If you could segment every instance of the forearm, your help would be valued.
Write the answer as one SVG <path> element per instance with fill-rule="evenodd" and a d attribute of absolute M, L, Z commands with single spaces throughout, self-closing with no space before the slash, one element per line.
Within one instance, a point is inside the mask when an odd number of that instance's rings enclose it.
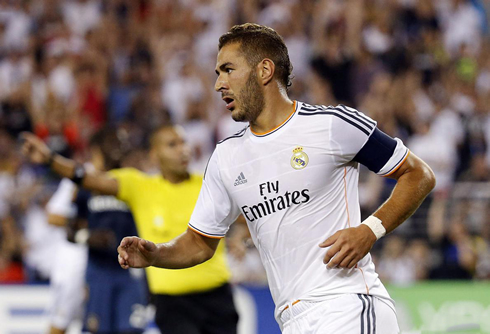
<path fill-rule="evenodd" d="M 65 158 L 59 154 L 55 154 L 50 165 L 51 170 L 60 176 L 66 178 L 70 179 L 74 176 L 74 172 L 76 164 L 73 160 Z"/>
<path fill-rule="evenodd" d="M 118 182 L 114 179 L 110 178 L 106 173 L 94 171 L 85 171 L 85 175 L 79 185 L 84 188 L 91 191 L 96 191 L 103 194 L 117 196 Z M 75 161 L 65 158 L 60 155 L 56 154 L 53 159 L 50 165 L 52 171 L 62 177 L 73 179 L 75 172 L 76 165 Z"/>
<path fill-rule="evenodd" d="M 202 263 L 208 260 L 212 257 L 219 242 L 219 240 L 207 240 L 191 231 L 187 230 L 183 234 L 169 242 L 157 245 L 158 249 L 158 254 L 152 263 L 153 266 L 162 268 L 173 269 L 179 269 L 191 267 Z"/>
<path fill-rule="evenodd" d="M 396 185 L 391 195 L 386 202 L 381 205 L 373 214 L 373 215 L 381 220 L 387 234 L 396 228 L 413 214 L 433 188 L 435 184 L 435 179 L 432 170 L 424 163 L 423 163 L 415 168 L 406 170 L 398 177 Z"/>

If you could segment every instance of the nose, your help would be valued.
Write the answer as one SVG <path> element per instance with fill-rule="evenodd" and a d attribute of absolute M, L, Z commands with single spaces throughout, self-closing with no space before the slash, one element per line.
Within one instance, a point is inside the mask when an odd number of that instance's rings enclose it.
<path fill-rule="evenodd" d="M 229 88 L 228 87 L 226 80 L 225 80 L 222 75 L 219 75 L 215 83 L 215 91 L 220 92 L 221 90 L 225 90 Z"/>
<path fill-rule="evenodd" d="M 185 159 L 190 159 L 191 153 L 191 146 L 186 143 L 182 143 L 179 148 L 179 152 L 180 156 L 184 158 Z"/>

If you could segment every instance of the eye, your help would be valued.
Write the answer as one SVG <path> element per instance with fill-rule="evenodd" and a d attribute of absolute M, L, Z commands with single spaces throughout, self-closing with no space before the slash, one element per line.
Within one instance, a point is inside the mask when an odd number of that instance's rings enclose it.
<path fill-rule="evenodd" d="M 226 68 L 225 71 L 228 75 L 229 74 L 234 70 L 230 68 Z"/>

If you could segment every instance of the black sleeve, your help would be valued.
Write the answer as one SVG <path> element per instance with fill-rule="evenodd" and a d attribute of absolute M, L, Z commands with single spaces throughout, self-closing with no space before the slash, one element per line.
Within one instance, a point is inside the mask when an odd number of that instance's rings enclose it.
<path fill-rule="evenodd" d="M 394 139 L 377 128 L 376 127 L 368 140 L 354 158 L 353 160 L 358 162 L 364 165 L 373 172 L 378 173 L 381 169 L 389 160 L 393 156 L 397 143 Z"/>

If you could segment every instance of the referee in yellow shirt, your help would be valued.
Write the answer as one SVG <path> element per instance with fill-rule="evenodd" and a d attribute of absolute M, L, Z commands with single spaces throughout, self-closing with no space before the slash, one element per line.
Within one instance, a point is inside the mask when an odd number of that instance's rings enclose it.
<path fill-rule="evenodd" d="M 202 183 L 202 176 L 188 173 L 188 167 L 190 152 L 179 127 L 165 126 L 156 131 L 151 137 L 151 155 L 159 162 L 160 175 L 149 175 L 131 168 L 113 170 L 108 173 L 93 173 L 85 170 L 83 166 L 55 154 L 37 137 L 28 133 L 24 134 L 25 143 L 23 149 L 32 162 L 48 164 L 60 176 L 70 178 L 76 183 L 87 189 L 116 197 L 127 203 L 130 208 L 135 220 L 139 236 L 157 243 L 167 242 L 185 232 L 200 191 Z M 238 318 L 233 301 L 231 289 L 229 283 L 230 273 L 226 264 L 224 243 L 220 243 L 213 258 L 206 262 L 191 268 L 180 270 L 162 269 L 154 267 L 146 268 L 148 283 L 156 309 L 156 322 L 162 334 L 236 334 Z"/>

